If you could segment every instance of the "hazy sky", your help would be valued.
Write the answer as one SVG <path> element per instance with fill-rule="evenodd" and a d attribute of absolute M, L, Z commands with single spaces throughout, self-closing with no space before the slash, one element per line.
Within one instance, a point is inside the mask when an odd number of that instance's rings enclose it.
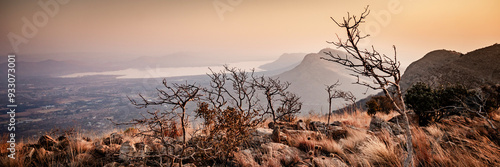
<path fill-rule="evenodd" d="M 300 0 L 152 0 L 133 1 L 129 0 L 100 0 L 70 1 L 65 4 L 59 4 L 58 11 L 44 19 L 44 9 L 36 3 L 48 0 L 35 1 L 31 0 L 13 1 L 0 1 L 0 15 L 1 25 L 0 32 L 3 36 L 0 42 L 0 48 L 3 55 L 14 51 L 7 34 L 12 33 L 23 37 L 24 18 L 31 24 L 35 15 L 38 20 L 37 32 L 32 34 L 19 44 L 17 54 L 22 55 L 45 55 L 55 53 L 79 53 L 111 53 L 108 55 L 141 55 L 158 56 L 181 52 L 190 52 L 208 57 L 217 56 L 230 56 L 236 59 L 274 59 L 283 53 L 302 52 L 317 52 L 324 47 L 333 47 L 324 41 L 336 39 L 335 34 L 343 35 L 344 31 L 336 26 L 329 17 L 341 19 L 348 12 L 359 14 L 366 5 L 370 5 L 371 14 L 362 30 L 373 33 L 370 42 L 383 51 L 390 49 L 393 44 L 397 46 L 400 59 L 406 64 L 419 58 L 428 52 L 437 49 L 446 49 L 466 52 L 500 42 L 500 0 L 481 0 L 477 1 L 463 0 L 323 0 L 310 1 Z M 86 54 L 77 54 L 80 58 Z M 56 9 L 51 5 L 50 10 Z"/>

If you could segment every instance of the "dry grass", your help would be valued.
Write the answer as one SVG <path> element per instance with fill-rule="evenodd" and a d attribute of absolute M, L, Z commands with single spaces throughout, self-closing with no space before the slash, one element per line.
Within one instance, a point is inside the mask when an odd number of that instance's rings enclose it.
<path fill-rule="evenodd" d="M 372 164 L 376 166 L 402 166 L 402 162 L 399 155 L 397 153 L 397 149 L 392 142 L 383 141 L 376 137 L 369 137 L 367 141 L 360 148 L 361 151 L 365 158 Z"/>
<path fill-rule="evenodd" d="M 438 123 L 425 127 L 412 127 L 413 143 L 415 156 L 414 161 L 416 166 L 500 166 L 500 141 L 499 130 L 491 129 L 488 123 L 480 118 L 467 118 L 454 116 L 444 119 Z M 371 133 L 367 131 L 371 117 L 364 112 L 358 111 L 348 114 L 336 114 L 332 117 L 332 121 L 339 121 L 344 124 L 343 128 L 347 129 L 347 136 L 339 140 L 330 139 L 318 132 L 308 131 L 288 131 L 287 136 L 287 145 L 298 148 L 306 155 L 310 153 L 310 157 L 328 156 L 337 158 L 350 166 L 401 166 L 403 160 L 406 155 L 404 135 L 395 136 L 385 131 L 378 133 Z M 91 156 L 94 149 L 93 143 L 101 141 L 102 136 L 93 136 L 92 143 L 81 139 L 83 135 L 77 134 L 69 140 L 69 147 L 63 155 L 34 148 L 32 158 L 27 158 L 32 150 L 24 146 L 29 145 L 19 141 L 16 146 L 17 160 L 11 160 L 6 156 L 7 136 L 2 136 L 0 146 L 0 166 L 102 166 L 114 160 L 104 160 L 100 157 Z M 255 155 L 249 154 L 234 153 L 234 160 L 242 166 L 281 166 L 280 159 L 264 156 L 258 163 L 254 160 L 247 161 Z M 135 131 L 131 129 L 125 133 L 124 140 L 130 140 L 134 142 L 141 142 L 140 138 L 134 136 Z M 315 116 L 301 118 L 313 121 L 326 121 L 326 117 Z M 292 158 L 294 162 L 307 162 L 306 157 L 297 156 Z M 396 114 L 376 115 L 387 121 Z M 500 123 L 494 121 L 496 127 L 500 127 Z M 35 143 L 35 139 L 27 143 Z M 114 151 L 120 146 L 116 145 Z"/>
<path fill-rule="evenodd" d="M 477 117 L 473 119 L 455 116 L 445 119 L 441 122 L 425 127 L 412 127 L 413 143 L 415 154 L 414 161 L 416 166 L 500 166 L 500 149 L 499 145 L 500 141 L 499 130 L 492 129 L 486 121 Z M 351 166 L 401 166 L 403 159 L 406 155 L 406 144 L 403 135 L 396 136 L 392 135 L 387 132 L 373 134 L 367 132 L 371 118 L 365 112 L 357 111 L 352 113 L 336 114 L 332 116 L 331 121 L 339 121 L 346 125 L 352 126 L 358 129 L 347 128 L 348 132 L 347 137 L 338 141 L 325 139 L 317 140 L 307 136 L 296 136 L 292 139 L 297 141 L 291 142 L 291 146 L 295 146 L 307 151 L 311 150 L 312 146 L 319 145 L 323 148 L 323 153 L 331 153 Z M 327 117 L 310 114 L 310 117 L 303 117 L 304 120 L 326 122 Z M 397 115 L 397 113 L 392 113 L 387 115 L 381 114 L 376 115 L 386 121 Z M 495 127 L 500 127 L 500 123 L 496 122 L 498 115 L 492 117 L 495 122 Z M 298 145 L 294 145 L 294 143 L 302 143 Z"/>

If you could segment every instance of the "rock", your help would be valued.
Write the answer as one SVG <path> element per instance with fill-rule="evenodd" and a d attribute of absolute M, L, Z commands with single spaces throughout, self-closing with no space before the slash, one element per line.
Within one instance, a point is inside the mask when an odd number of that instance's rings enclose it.
<path fill-rule="evenodd" d="M 395 123 L 389 122 L 387 122 L 391 128 L 392 129 L 392 133 L 395 135 L 399 135 L 404 133 L 404 131 L 400 125 Z"/>
<path fill-rule="evenodd" d="M 326 124 L 322 122 L 316 121 L 311 121 L 309 124 L 309 129 L 313 131 L 324 131 L 326 128 Z"/>
<path fill-rule="evenodd" d="M 305 157 L 306 156 L 304 152 L 295 147 L 290 147 L 286 145 L 280 143 L 276 143 L 270 142 L 272 143 L 267 143 L 262 145 L 262 149 L 263 148 L 265 153 L 272 158 L 276 158 L 277 159 L 281 162 L 283 166 L 290 166 L 299 161 L 300 161 L 301 157 Z"/>
<path fill-rule="evenodd" d="M 57 143 L 58 142 L 51 137 L 47 135 L 43 135 L 45 136 L 40 137 L 38 141 L 38 145 L 39 145 L 44 148 L 47 149 L 53 149 L 51 148 L 57 144 Z"/>
<path fill-rule="evenodd" d="M 313 159 L 313 163 L 315 167 L 347 167 L 347 165 L 343 162 L 336 158 L 332 157 L 329 157 L 321 156 Z"/>
<path fill-rule="evenodd" d="M 255 134 L 253 135 L 262 136 L 271 136 L 273 131 L 272 129 L 262 128 L 256 128 Z"/>
<path fill-rule="evenodd" d="M 384 130 L 392 134 L 393 135 L 398 135 L 403 133 L 404 132 L 400 125 L 397 124 L 392 122 L 387 122 L 378 117 L 374 116 L 371 121 L 370 123 L 369 130 L 374 132 L 378 132 Z"/>
<path fill-rule="evenodd" d="M 128 161 L 130 157 L 134 154 L 136 150 L 135 149 L 130 142 L 131 141 L 127 141 L 123 143 L 120 148 L 119 154 L 119 158 L 125 161 Z"/>
<path fill-rule="evenodd" d="M 327 134 L 326 135 L 331 138 L 335 140 L 338 140 L 346 137 L 348 132 L 347 130 L 342 127 L 338 126 L 329 126 L 327 132 Z"/>
<path fill-rule="evenodd" d="M 297 126 L 297 130 L 307 130 L 307 126 L 306 126 L 305 122 L 301 121 L 303 120 L 298 120 L 300 121 L 297 121 L 296 126 Z"/>

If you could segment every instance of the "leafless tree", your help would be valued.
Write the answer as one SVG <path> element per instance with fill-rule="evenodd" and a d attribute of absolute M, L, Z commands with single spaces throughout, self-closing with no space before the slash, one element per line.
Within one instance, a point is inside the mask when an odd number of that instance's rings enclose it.
<path fill-rule="evenodd" d="M 207 96 L 204 99 L 205 103 L 200 103 L 196 111 L 197 115 L 205 120 L 205 126 L 207 134 L 205 141 L 215 148 L 209 154 L 211 160 L 219 159 L 225 162 L 235 150 L 236 151 L 241 147 L 247 147 L 251 145 L 251 132 L 263 119 L 259 106 L 259 100 L 257 97 L 257 90 L 254 85 L 253 76 L 253 71 L 249 72 L 239 69 L 224 66 L 224 70 L 217 72 L 213 71 L 208 75 L 210 78 L 210 86 L 204 90 Z"/>
<path fill-rule="evenodd" d="M 133 120 L 137 124 L 145 124 L 147 127 L 146 132 L 141 133 L 161 140 L 163 145 L 167 148 L 171 147 L 175 147 L 175 140 L 170 138 L 166 138 L 167 132 L 173 130 L 168 128 L 173 123 L 175 124 L 176 119 L 180 120 L 182 133 L 181 132 L 182 140 L 180 143 L 182 147 L 181 151 L 177 154 L 172 154 L 166 153 L 158 156 L 166 156 L 171 158 L 171 164 L 178 160 L 181 167 L 182 165 L 182 161 L 193 157 L 194 153 L 190 155 L 186 155 L 185 152 L 187 147 L 186 136 L 186 128 L 188 124 L 188 119 L 186 113 L 186 107 L 190 102 L 195 101 L 200 98 L 200 87 L 193 84 L 179 84 L 173 83 L 170 86 L 164 78 L 163 85 L 166 89 L 157 89 L 158 93 L 156 100 L 146 99 L 143 95 L 139 94 L 140 102 L 130 98 L 131 103 L 139 108 L 147 108 L 148 106 L 155 105 L 164 106 L 168 107 L 167 111 L 162 112 L 158 111 L 154 112 L 147 112 L 151 115 L 140 120 Z"/>
<path fill-rule="evenodd" d="M 281 82 L 278 78 L 266 77 L 262 76 L 254 79 L 254 84 L 257 89 L 261 90 L 264 95 L 266 99 L 266 107 L 262 107 L 264 112 L 262 113 L 265 115 L 270 114 L 275 125 L 278 120 L 284 120 L 291 121 L 295 114 L 299 112 L 301 108 L 302 103 L 298 101 L 301 99 L 295 94 L 288 91 L 287 90 L 291 84 L 288 82 Z"/>
<path fill-rule="evenodd" d="M 327 125 L 328 123 L 329 125 L 332 112 L 332 103 L 333 99 L 336 99 L 341 98 L 345 100 L 350 102 L 352 106 L 354 106 L 356 102 L 356 97 L 350 91 L 346 91 L 335 89 L 335 87 L 340 86 L 340 84 L 338 80 L 337 82 L 331 85 L 326 85 L 325 91 L 326 90 L 328 94 L 329 111 L 328 116 L 328 118 Z"/>
<path fill-rule="evenodd" d="M 487 100 L 489 98 L 489 94 L 485 93 L 480 89 L 475 91 L 474 92 L 473 96 L 469 97 L 464 100 L 460 100 L 462 107 L 459 107 L 467 111 L 475 114 L 486 120 L 490 125 L 492 129 L 496 129 L 496 128 L 489 118 L 488 118 L 486 106 Z"/>
<path fill-rule="evenodd" d="M 380 53 L 372 46 L 370 50 L 359 48 L 358 43 L 361 40 L 369 36 L 367 35 L 361 35 L 359 27 L 364 21 L 370 12 L 367 6 L 359 17 L 348 14 L 348 16 L 343 18 L 343 22 L 339 22 L 332 18 L 331 19 L 341 28 L 346 30 L 347 39 L 343 40 L 337 36 L 339 42 L 327 42 L 343 49 L 348 53 L 343 56 L 339 55 L 335 55 L 330 52 L 325 52 L 330 57 L 321 59 L 323 59 L 343 65 L 353 72 L 355 77 L 357 77 L 357 82 L 355 83 L 374 89 L 382 90 L 387 97 L 389 98 L 396 109 L 404 118 L 404 125 L 406 132 L 406 141 L 408 154 L 404 162 L 404 167 L 413 166 L 413 151 L 411 130 L 406 112 L 406 108 L 403 99 L 400 86 L 401 74 L 399 67 L 400 67 L 400 63 L 397 59 L 395 46 L 393 46 L 394 50 L 394 59 Z M 360 81 L 360 76 L 366 77 L 373 79 L 374 83 L 372 84 Z M 390 88 L 394 90 L 392 94 Z M 395 100 L 399 98 L 399 103 Z"/>

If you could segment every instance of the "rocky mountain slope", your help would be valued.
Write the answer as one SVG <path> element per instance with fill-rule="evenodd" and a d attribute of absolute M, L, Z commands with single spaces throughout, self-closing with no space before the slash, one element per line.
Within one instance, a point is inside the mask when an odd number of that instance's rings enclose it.
<path fill-rule="evenodd" d="M 462 84 L 468 87 L 477 87 L 486 84 L 493 84 L 500 83 L 500 44 L 494 44 L 494 45 L 483 48 L 464 54 L 453 51 L 443 50 L 438 50 L 430 52 L 419 60 L 412 63 L 406 70 L 402 78 L 402 85 L 403 89 L 406 89 L 416 82 L 424 82 L 432 86 L 435 86 L 451 84 Z"/>
<path fill-rule="evenodd" d="M 323 53 L 329 51 L 335 54 L 345 55 L 345 52 L 329 48 L 321 50 L 317 53 L 313 53 L 307 54 L 299 65 L 292 69 L 276 76 L 282 80 L 287 81 L 291 83 L 289 90 L 299 95 L 304 104 L 304 111 L 314 110 L 317 112 L 323 111 L 325 114 L 328 110 L 327 93 L 325 89 L 327 85 L 335 84 L 338 80 L 341 85 L 337 87 L 338 90 L 351 91 L 359 100 L 373 93 L 372 89 L 367 91 L 366 87 L 359 85 L 353 84 L 357 79 L 349 74 L 353 73 L 339 64 L 321 59 L 321 57 L 330 57 Z M 334 102 L 334 109 L 340 108 L 345 105 L 345 101 L 339 99 Z"/>

